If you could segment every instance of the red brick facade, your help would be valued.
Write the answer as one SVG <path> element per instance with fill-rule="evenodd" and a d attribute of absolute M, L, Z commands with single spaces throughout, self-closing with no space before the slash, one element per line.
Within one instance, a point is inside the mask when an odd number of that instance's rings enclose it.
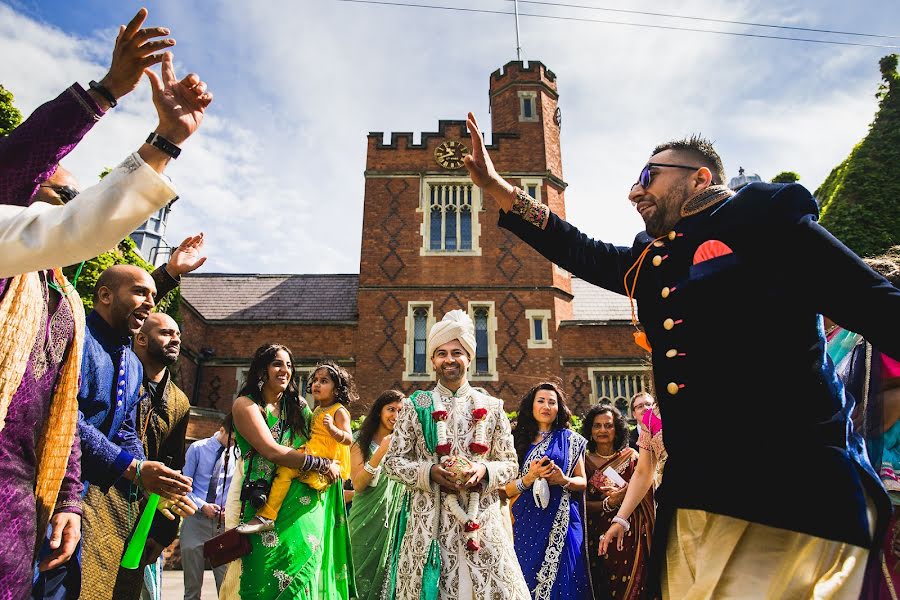
<path fill-rule="evenodd" d="M 237 318 L 207 318 L 195 306 L 204 287 L 192 287 L 197 278 L 188 278 L 183 289 L 183 335 L 185 355 L 178 368 L 179 383 L 197 405 L 227 410 L 236 392 L 238 368 L 247 366 L 254 350 L 264 342 L 277 341 L 292 347 L 297 365 L 307 366 L 326 356 L 344 363 L 354 374 L 364 405 L 368 405 L 381 391 L 392 387 L 408 393 L 434 383 L 406 377 L 410 302 L 430 302 L 432 319 L 440 319 L 447 311 L 458 308 L 469 311 L 471 302 L 490 305 L 496 325 L 492 347 L 496 380 L 472 381 L 505 401 L 508 410 L 514 410 L 524 391 L 546 377 L 561 377 L 579 413 L 592 401 L 591 366 L 639 365 L 645 356 L 631 341 L 631 326 L 620 319 L 579 320 L 575 313 L 571 278 L 497 225 L 496 204 L 489 198 L 472 206 L 474 228 L 472 252 L 430 252 L 426 230 L 430 213 L 427 187 L 430 181 L 469 183 L 464 168 L 446 169 L 436 162 L 435 149 L 449 139 L 471 146 L 464 121 L 440 121 L 437 133 L 422 133 L 420 144 L 414 144 L 412 133 L 392 133 L 386 145 L 381 132 L 368 134 L 362 242 L 355 319 L 329 322 L 310 320 L 305 315 L 248 321 Z M 540 198 L 559 216 L 566 216 L 559 128 L 555 119 L 558 97 L 556 76 L 540 63 L 511 62 L 490 76 L 491 155 L 498 170 L 514 184 L 540 180 Z M 531 326 L 526 310 L 550 311 L 546 335 L 550 344 L 530 346 Z M 200 378 L 195 388 L 197 363 L 203 349 L 213 349 L 212 355 L 200 361 Z M 531 99 L 532 118 L 523 114 L 522 97 Z"/>

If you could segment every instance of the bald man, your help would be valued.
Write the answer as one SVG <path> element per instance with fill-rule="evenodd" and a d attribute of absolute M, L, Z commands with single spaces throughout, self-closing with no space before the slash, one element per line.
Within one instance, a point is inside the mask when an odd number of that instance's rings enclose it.
<path fill-rule="evenodd" d="M 147 461 L 160 461 L 176 471 L 184 465 L 184 444 L 190 405 L 187 397 L 175 384 L 168 369 L 179 357 L 181 341 L 178 324 L 167 314 L 151 312 L 144 319 L 134 338 L 133 349 L 143 368 L 143 378 L 137 408 L 138 435 Z M 83 513 L 84 534 L 82 598 L 89 600 L 138 600 L 145 578 L 144 569 L 130 570 L 120 568 L 119 563 L 134 523 L 128 520 L 129 509 L 128 486 L 116 485 L 105 494 L 96 486 L 90 487 L 84 502 Z M 159 584 L 162 564 L 161 551 L 177 537 L 179 520 L 170 520 L 158 514 L 153 522 L 142 562 L 151 580 Z M 137 301 L 121 309 L 124 319 L 134 322 L 134 310 L 128 317 L 123 314 Z M 114 585 L 110 582 L 111 573 L 117 573 Z M 140 318 L 143 304 L 137 310 Z M 132 507 L 132 515 L 139 507 Z M 125 275 L 114 272 L 115 276 Z"/>
<path fill-rule="evenodd" d="M 87 315 L 78 396 L 79 423 L 78 430 L 81 440 L 81 477 L 86 494 L 106 494 L 117 481 L 121 489 L 142 494 L 157 493 L 164 498 L 179 502 L 172 511 L 181 516 L 193 513 L 192 505 L 184 497 L 191 489 L 191 480 L 156 460 L 146 460 L 137 425 L 137 411 L 144 374 L 142 364 L 131 348 L 131 335 L 141 329 L 154 307 L 158 291 L 167 294 L 175 280 L 160 273 L 157 281 L 143 269 L 132 265 L 114 265 L 105 270 L 98 279 L 94 292 L 94 309 Z M 76 559 L 41 573 L 35 584 L 34 596 L 45 598 L 84 597 L 91 590 L 81 587 L 80 547 L 75 552 Z M 91 535 L 89 524 L 82 525 L 82 538 Z M 41 554 L 50 550 L 47 540 Z"/>

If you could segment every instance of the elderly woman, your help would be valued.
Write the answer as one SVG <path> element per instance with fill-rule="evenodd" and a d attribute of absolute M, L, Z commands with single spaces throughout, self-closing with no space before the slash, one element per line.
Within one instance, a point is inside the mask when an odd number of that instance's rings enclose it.
<path fill-rule="evenodd" d="M 638 506 L 625 520 L 629 528 L 618 545 L 598 554 L 604 534 L 614 521 L 621 520 L 616 515 L 625 498 L 639 462 L 637 452 L 628 446 L 628 429 L 622 414 L 610 404 L 601 404 L 591 408 L 583 420 L 582 433 L 588 440 L 588 452 L 586 456 L 588 533 L 591 573 L 595 597 L 636 600 L 642 596 L 646 583 L 646 560 L 649 553 L 655 514 L 653 497 L 649 484 L 640 497 Z"/>
<path fill-rule="evenodd" d="M 249 535 L 252 551 L 230 565 L 220 597 L 241 599 L 312 598 L 348 599 L 355 593 L 349 548 L 349 538 L 341 487 L 334 484 L 320 493 L 298 479 L 293 479 L 272 531 Z M 334 482 L 340 475 L 339 464 L 328 459 L 309 455 L 295 449 L 307 443 L 312 413 L 299 395 L 291 352 L 284 345 L 266 344 L 256 351 L 244 385 L 233 407 L 235 438 L 242 454 L 229 495 L 226 511 L 226 525 L 233 528 L 239 520 L 250 519 L 261 502 L 244 501 L 270 485 L 276 464 L 303 470 L 315 470 Z"/>
<path fill-rule="evenodd" d="M 532 388 L 522 399 L 513 435 L 520 466 L 520 477 L 505 486 L 505 495 L 513 500 L 512 508 L 515 551 L 532 596 L 536 599 L 588 599 L 592 596 L 586 558 L 587 547 L 584 530 L 583 495 L 585 484 L 583 456 L 587 440 L 567 427 L 571 414 L 566 405 L 564 392 L 556 383 L 544 382 Z"/>
<path fill-rule="evenodd" d="M 396 522 L 400 514 L 405 490 L 403 484 L 386 476 L 382 471 L 381 463 L 391 442 L 391 436 L 402 404 L 403 394 L 395 390 L 387 390 L 376 399 L 360 428 L 356 440 L 350 449 L 351 461 L 351 476 L 355 493 L 349 513 L 349 524 L 353 545 L 352 550 L 357 586 L 357 597 L 361 600 L 375 600 L 392 595 L 386 591 L 391 584 L 390 571 L 390 560 L 396 540 Z"/>

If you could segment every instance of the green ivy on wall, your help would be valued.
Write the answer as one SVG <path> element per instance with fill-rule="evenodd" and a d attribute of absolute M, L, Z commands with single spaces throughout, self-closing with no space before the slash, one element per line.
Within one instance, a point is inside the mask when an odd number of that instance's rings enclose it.
<path fill-rule="evenodd" d="M 900 85 L 897 70 L 898 54 L 882 57 L 879 64 L 883 81 L 876 95 L 879 100 L 879 108 L 865 138 L 854 147 L 848 158 L 834 169 L 814 194 L 820 205 L 820 223 L 855 252 L 864 257 L 880 254 L 891 246 L 900 243 L 900 129 Z"/>

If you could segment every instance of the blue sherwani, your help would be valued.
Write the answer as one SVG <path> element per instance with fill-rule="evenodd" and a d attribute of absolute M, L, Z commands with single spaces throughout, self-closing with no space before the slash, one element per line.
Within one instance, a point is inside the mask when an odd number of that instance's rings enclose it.
<path fill-rule="evenodd" d="M 119 480 L 134 459 L 144 460 L 143 445 L 136 430 L 136 417 L 143 377 L 143 367 L 131 348 L 131 338 L 115 332 L 98 313 L 92 311 L 87 316 L 79 395 L 79 430 L 82 452 L 82 474 L 85 495 L 89 485 L 96 485 L 106 491 Z M 36 575 L 33 593 L 34 598 L 57 599 L 78 598 L 81 587 L 81 543 L 69 562 L 55 569 Z M 162 298 L 179 283 L 161 267 L 152 274 L 157 288 L 157 298 Z M 48 540 L 45 539 L 41 557 L 48 552 Z"/>
<path fill-rule="evenodd" d="M 664 480 L 657 497 L 660 507 L 654 555 L 664 552 L 667 520 L 677 508 L 697 509 L 868 548 L 874 547 L 866 512 L 866 493 L 877 504 L 881 530 L 891 507 L 849 418 L 853 405 L 826 355 L 821 314 L 864 337 L 886 354 L 900 359 L 900 292 L 818 224 L 818 207 L 809 192 L 800 185 L 750 184 L 731 197 L 680 219 L 669 236 L 650 248 L 636 286 L 640 320 L 651 342 L 655 388 L 663 420 L 668 458 Z M 653 239 L 642 231 L 629 248 L 594 241 L 552 213 L 544 231 L 511 214 L 501 214 L 500 223 L 557 265 L 596 285 L 624 295 L 623 276 Z M 711 240 L 723 242 L 732 252 L 703 260 L 694 256 L 699 246 Z"/>

